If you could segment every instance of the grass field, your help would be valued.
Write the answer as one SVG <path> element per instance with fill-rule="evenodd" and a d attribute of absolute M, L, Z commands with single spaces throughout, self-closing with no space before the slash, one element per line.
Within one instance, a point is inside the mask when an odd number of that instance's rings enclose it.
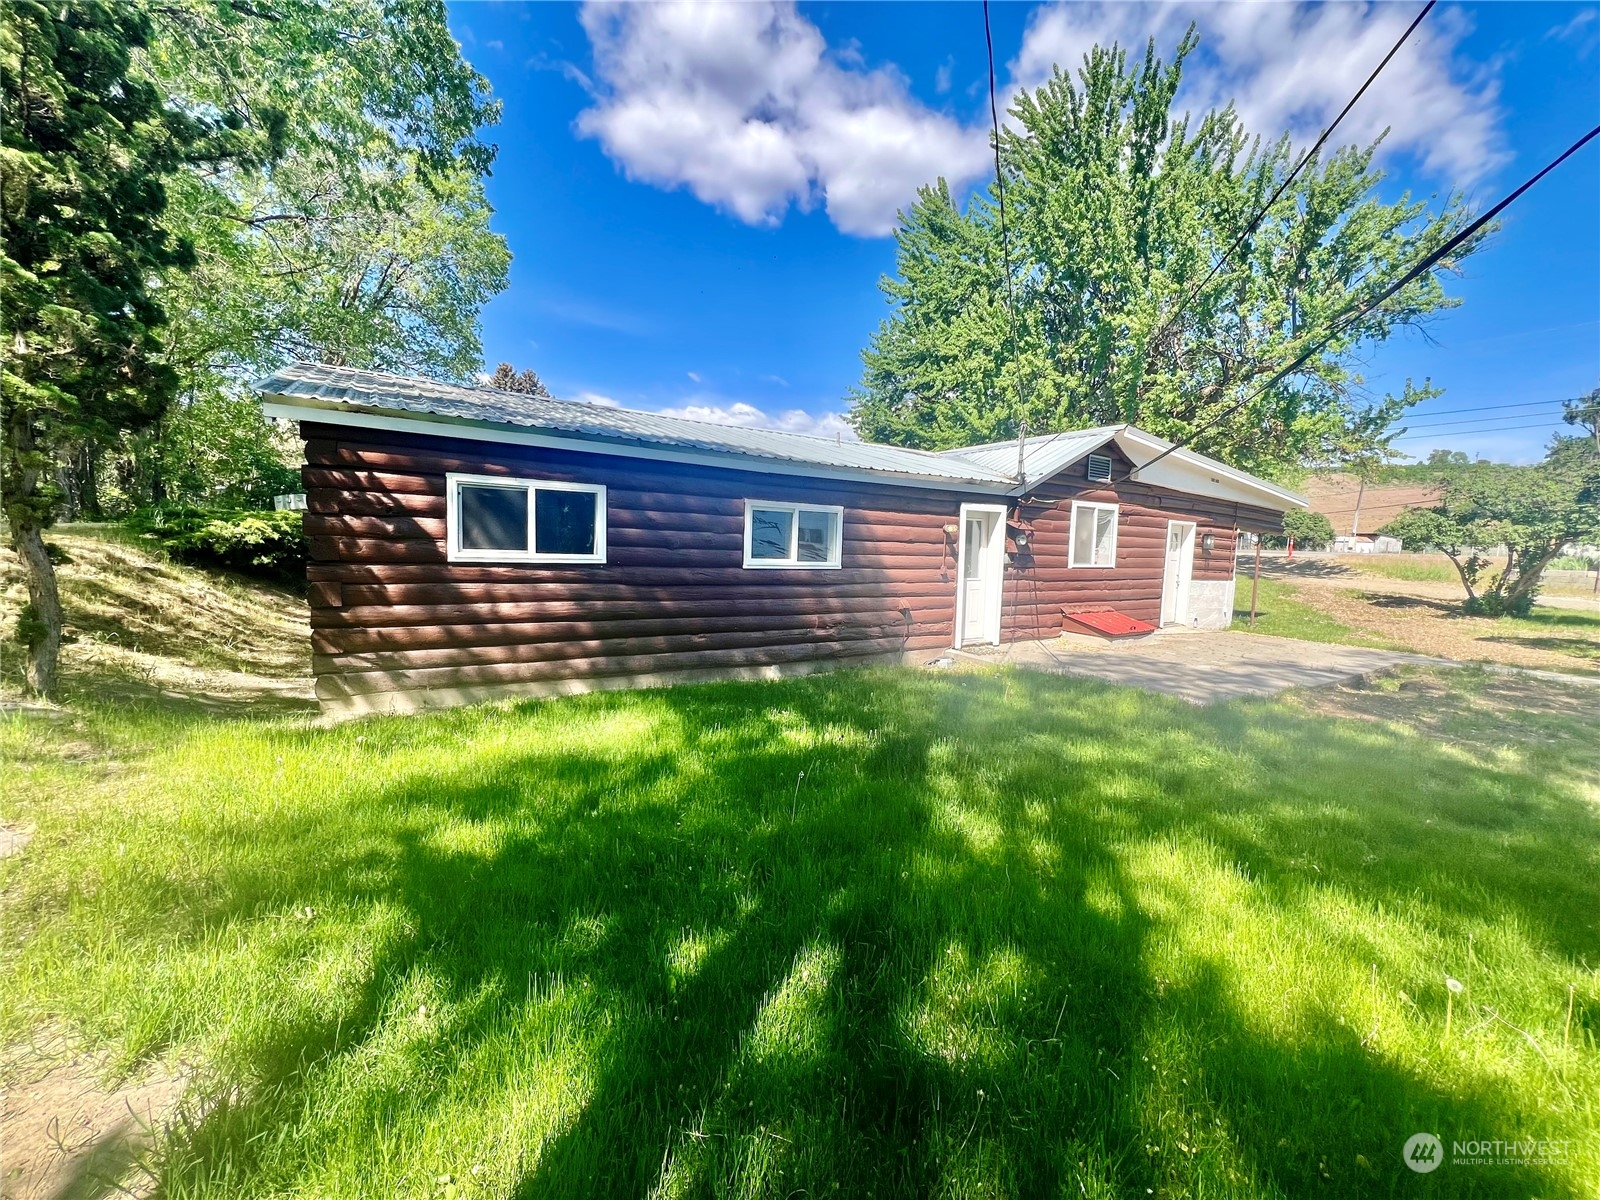
<path fill-rule="evenodd" d="M 1251 585 L 1249 579 L 1240 579 L 1236 591 L 1233 629 L 1323 643 L 1361 646 L 1384 649 L 1402 648 L 1392 641 L 1356 630 L 1315 607 L 1302 598 L 1294 585 L 1263 577 L 1258 583 L 1255 624 L 1250 623 L 1250 606 Z"/>
<path fill-rule="evenodd" d="M 1396 554 L 1362 554 L 1337 556 L 1331 561 L 1358 571 L 1393 579 L 1416 582 L 1438 582 L 1461 586 L 1459 573 L 1447 557 L 1439 554 L 1400 553 Z"/>
<path fill-rule="evenodd" d="M 229 719 L 88 703 L 67 720 L 3 719 L 8 815 L 39 827 L 26 852 L 4 865 L 1 1029 L 10 1042 L 48 1024 L 118 1050 L 123 1067 L 181 1059 L 192 1077 L 187 1117 L 161 1149 L 162 1195 L 188 1196 L 1592 1196 L 1600 1171 L 1600 732 L 1591 691 L 1531 691 L 1469 670 L 1391 680 L 1363 691 L 1198 709 L 1143 693 L 1024 673 L 871 671 L 776 684 L 713 685 L 312 728 L 299 718 Z M 1421 1129 L 1452 1138 L 1544 1138 L 1564 1143 L 1547 1164 L 1407 1170 L 1400 1145 Z M 1464 984 L 1447 1024 L 1447 974 Z"/>

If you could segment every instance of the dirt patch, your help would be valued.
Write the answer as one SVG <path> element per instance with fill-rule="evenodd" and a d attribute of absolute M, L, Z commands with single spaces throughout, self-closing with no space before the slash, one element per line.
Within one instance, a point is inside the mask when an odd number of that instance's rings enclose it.
<path fill-rule="evenodd" d="M 1596 689 L 1590 685 L 1475 670 L 1403 667 L 1373 677 L 1351 681 L 1336 687 L 1298 693 L 1297 702 L 1307 710 L 1323 715 L 1403 724 L 1436 741 L 1470 745 L 1487 750 L 1522 741 L 1570 741 L 1593 752 L 1600 723 Z"/>
<path fill-rule="evenodd" d="M 1491 619 L 1464 615 L 1460 608 L 1462 593 L 1459 585 L 1389 579 L 1362 574 L 1333 560 L 1311 559 L 1292 563 L 1263 561 L 1263 575 L 1293 585 L 1298 600 L 1353 630 L 1428 656 L 1570 672 L 1592 671 L 1600 657 L 1600 634 L 1580 627 L 1542 630 Z"/>
<path fill-rule="evenodd" d="M 186 1082 L 180 1073 L 155 1068 L 137 1079 L 109 1086 L 110 1063 L 106 1055 L 80 1055 L 62 1060 L 63 1045 L 59 1039 L 48 1045 L 19 1048 L 7 1053 L 4 1074 L 6 1082 L 0 1118 L 0 1140 L 4 1146 L 3 1182 L 0 1193 L 6 1200 L 65 1200 L 69 1197 L 151 1196 L 157 1185 L 149 1162 L 165 1123 L 175 1111 Z"/>

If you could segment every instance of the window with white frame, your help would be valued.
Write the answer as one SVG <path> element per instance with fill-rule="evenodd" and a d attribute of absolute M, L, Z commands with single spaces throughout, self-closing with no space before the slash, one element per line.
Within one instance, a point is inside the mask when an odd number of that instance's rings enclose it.
<path fill-rule="evenodd" d="M 606 488 L 600 485 L 450 473 L 447 477 L 447 528 L 449 561 L 496 562 L 604 563 L 606 559 Z"/>
<path fill-rule="evenodd" d="M 745 508 L 744 567 L 749 568 L 838 568 L 841 562 L 842 508 L 837 506 L 802 505 L 779 502 L 746 500 Z"/>
<path fill-rule="evenodd" d="M 1118 505 L 1086 502 L 1075 502 L 1072 507 L 1069 566 L 1107 568 L 1115 567 L 1118 513 Z"/>

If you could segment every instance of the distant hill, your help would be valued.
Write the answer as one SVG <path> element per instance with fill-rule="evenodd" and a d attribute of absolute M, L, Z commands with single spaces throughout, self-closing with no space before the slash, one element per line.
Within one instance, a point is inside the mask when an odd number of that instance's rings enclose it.
<path fill-rule="evenodd" d="M 1371 535 L 1408 509 L 1429 507 L 1438 502 L 1441 487 L 1437 480 L 1413 482 L 1369 483 L 1363 493 L 1358 479 L 1354 475 L 1331 473 L 1310 476 L 1304 480 L 1299 489 L 1311 503 L 1311 509 L 1328 517 L 1336 535 Z M 1354 528 L 1358 495 L 1360 499 L 1359 529 Z"/>

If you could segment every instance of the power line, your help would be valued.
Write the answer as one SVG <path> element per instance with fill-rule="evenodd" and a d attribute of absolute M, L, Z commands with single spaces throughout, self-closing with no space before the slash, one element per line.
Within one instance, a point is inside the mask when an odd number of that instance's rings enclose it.
<path fill-rule="evenodd" d="M 1598 124 L 1486 212 L 1442 245 L 1427 255 L 1404 275 L 1364 304 L 1351 306 L 1333 320 L 1325 333 L 1289 364 L 1277 372 L 1264 384 L 1173 444 L 1137 469 L 1145 469 L 1207 432 L 1295 372 L 1330 343 L 1346 326 L 1373 312 L 1376 308 L 1478 233 L 1507 207 L 1600 134 Z"/>
<path fill-rule="evenodd" d="M 1560 422 L 1542 422 L 1527 425 L 1470 430 L 1456 430 L 1445 433 L 1430 433 L 1408 434 L 1394 438 L 1393 441 L 1416 440 L 1428 438 L 1455 438 L 1481 433 L 1499 433 L 1530 429 L 1547 429 Z"/>
<path fill-rule="evenodd" d="M 982 7 L 988 64 L 988 91 L 993 134 L 993 146 L 1002 253 L 1002 273 L 1005 284 L 1010 338 L 1010 357 L 1015 372 L 1018 344 L 1015 302 L 1006 214 L 1005 184 L 1001 159 L 993 47 L 989 16 L 989 1 L 983 0 Z M 1020 379 L 1014 375 L 1013 380 L 1017 395 L 1018 455 L 1018 478 L 1020 486 L 1026 487 L 1025 466 L 1026 427 Z"/>
<path fill-rule="evenodd" d="M 1340 124 L 1436 4 L 1438 0 L 1429 0 L 1404 32 L 1334 119 L 1323 131 L 1319 137 L 1240 232 L 1225 254 L 1220 257 L 1198 284 L 1186 290 L 1177 306 L 1145 341 L 1147 352 L 1154 342 L 1218 274 L 1285 193 L 1302 171 L 1314 158 Z"/>
<path fill-rule="evenodd" d="M 1255 212 L 1224 255 L 1214 263 L 1198 286 L 1185 290 L 1177 306 L 1145 340 L 1146 355 L 1155 341 L 1177 318 L 1223 267 L 1286 192 L 1301 172 L 1313 159 L 1340 124 L 1436 4 L 1437 0 L 1427 0 L 1426 4 L 1372 72 L 1280 184 L 1269 200 Z M 990 94 L 992 115 L 994 84 L 991 46 L 990 57 Z M 1037 449 L 1044 450 L 1066 430 L 1058 430 Z M 988 34 L 988 0 L 984 0 L 986 39 Z M 996 129 L 996 163 L 999 170 L 998 133 Z M 1019 485 L 1025 487 L 1025 480 L 1021 478 L 1019 453 Z M 1003 193 L 1002 189 L 1002 230 L 1003 226 Z M 1013 344 L 1015 339 L 1013 320 Z"/>
<path fill-rule="evenodd" d="M 1561 402 L 1560 401 L 1540 400 L 1541 401 L 1518 402 L 1495 405 L 1477 406 L 1470 406 L 1453 409 L 1436 410 L 1416 414 L 1428 418 L 1466 412 L 1485 412 L 1503 409 L 1537 407 Z"/>
<path fill-rule="evenodd" d="M 1415 424 L 1405 423 L 1403 419 L 1395 423 L 1403 424 L 1408 429 L 1429 428 L 1478 423 L 1494 423 L 1523 420 L 1541 415 L 1535 412 L 1519 412 L 1515 413 L 1505 413 L 1495 416 L 1465 417 L 1439 422 L 1423 422 Z M 1561 420 L 1561 413 L 1556 410 L 1550 418 L 1556 421 Z"/>

